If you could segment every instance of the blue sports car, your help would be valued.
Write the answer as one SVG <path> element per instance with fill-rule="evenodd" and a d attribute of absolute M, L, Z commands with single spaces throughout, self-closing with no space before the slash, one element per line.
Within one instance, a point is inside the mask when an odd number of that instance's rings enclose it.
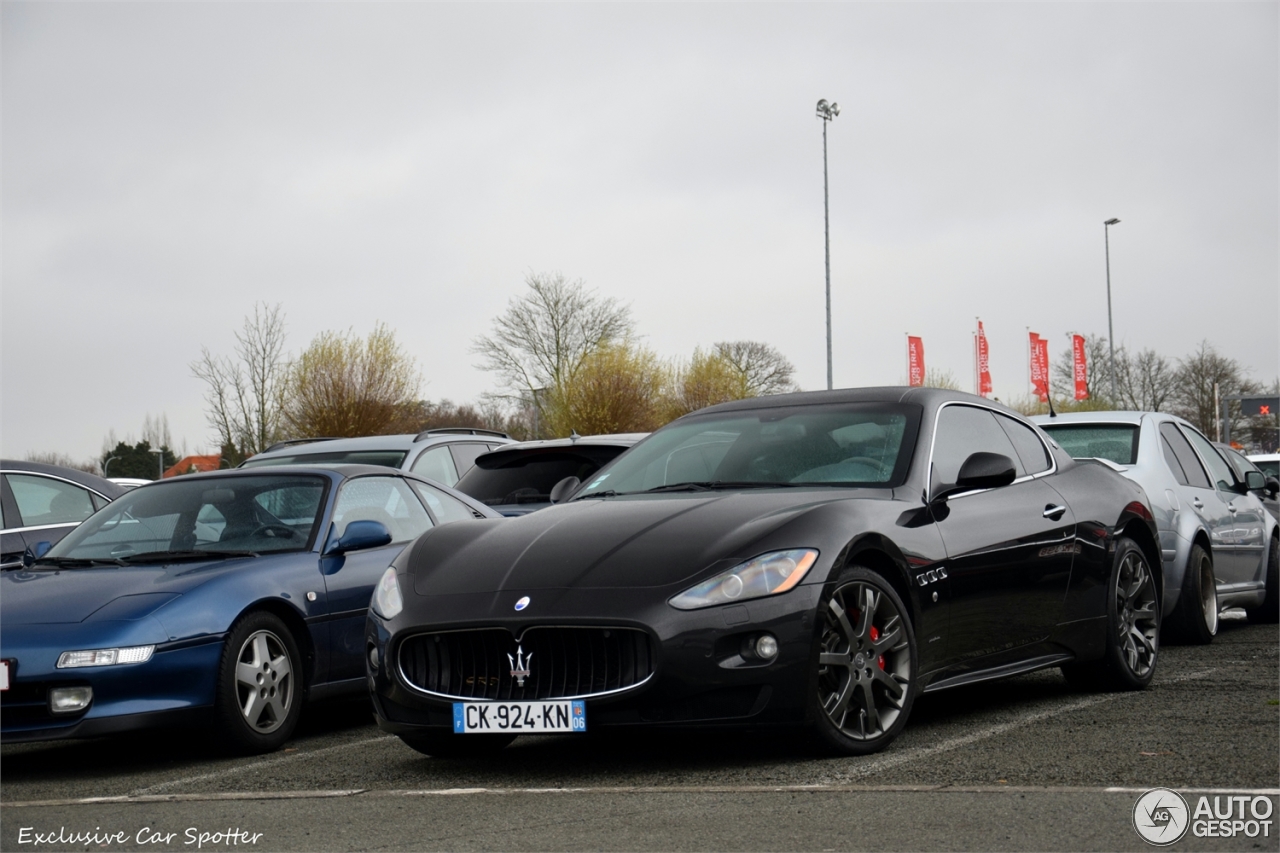
<path fill-rule="evenodd" d="M 228 470 L 166 480 L 129 492 L 99 511 L 50 549 L 40 546 L 21 568 L 0 574 L 0 731 L 4 742 L 81 738 L 171 723 L 213 721 L 227 746 L 242 752 L 274 751 L 292 735 L 305 701 L 366 690 L 363 627 L 373 588 L 403 546 L 433 526 L 456 520 L 501 517 L 477 501 L 414 475 L 371 465 Z"/>

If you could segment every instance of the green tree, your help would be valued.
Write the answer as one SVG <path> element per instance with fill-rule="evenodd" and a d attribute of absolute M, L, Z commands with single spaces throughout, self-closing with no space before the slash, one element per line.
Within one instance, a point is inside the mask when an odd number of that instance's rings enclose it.
<path fill-rule="evenodd" d="M 150 442 L 144 439 L 133 445 L 120 440 L 114 448 L 104 451 L 100 461 L 104 476 L 117 477 L 129 477 L 155 480 L 160 478 L 160 473 L 178 462 L 178 458 L 169 447 L 164 445 L 154 450 Z"/>
<path fill-rule="evenodd" d="M 549 392 L 543 406 L 543 435 L 568 436 L 574 431 L 581 435 L 652 431 L 665 423 L 662 410 L 663 392 L 669 381 L 667 368 L 655 354 L 630 342 L 621 342 L 602 346 L 585 356 L 571 378 L 560 389 Z"/>
<path fill-rule="evenodd" d="M 669 421 L 694 411 L 719 403 L 756 396 L 752 391 L 748 372 L 724 356 L 718 344 L 716 350 L 707 354 L 696 348 L 689 364 L 676 366 L 668 372 L 669 384 L 664 396 L 662 411 L 664 421 Z"/>
<path fill-rule="evenodd" d="M 403 351 L 391 330 L 381 323 L 363 340 L 350 331 L 345 334 L 325 332 L 317 336 L 303 353 L 289 365 L 283 384 L 285 403 L 281 413 L 282 421 L 293 435 L 302 438 L 330 436 L 352 437 L 407 432 L 415 426 L 415 417 L 419 411 L 417 399 L 420 377 L 413 359 Z"/>

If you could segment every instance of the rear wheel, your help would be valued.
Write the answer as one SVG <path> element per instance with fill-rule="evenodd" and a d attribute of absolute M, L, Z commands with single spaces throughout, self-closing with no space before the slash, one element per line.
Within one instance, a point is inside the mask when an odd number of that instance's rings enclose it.
<path fill-rule="evenodd" d="M 1108 588 L 1106 649 L 1101 660 L 1062 667 L 1063 673 L 1074 686 L 1085 689 L 1136 690 L 1145 688 L 1153 678 L 1159 647 L 1160 611 L 1157 583 L 1144 553 L 1133 540 L 1123 537 L 1117 541 L 1113 566 Z"/>
<path fill-rule="evenodd" d="M 276 750 L 292 735 L 300 716 L 302 703 L 301 660 L 296 643 L 285 624 L 275 615 L 265 612 L 253 612 L 244 617 L 230 630 L 223 652 L 220 668 L 216 709 L 221 729 L 227 744 L 240 753 L 262 753 Z"/>
<path fill-rule="evenodd" d="M 1216 580 L 1212 558 L 1200 545 L 1194 545 L 1191 550 L 1184 578 L 1174 627 L 1178 638 L 1192 644 L 1201 645 L 1209 644 L 1216 635 L 1218 628 L 1218 602 L 1216 592 Z"/>
<path fill-rule="evenodd" d="M 814 654 L 809 710 L 822 745 L 841 754 L 867 754 L 885 748 L 904 728 L 914 699 L 914 676 L 917 665 L 916 638 L 905 605 L 884 577 L 864 568 L 854 568 L 843 575 L 831 595 L 823 600 L 818 616 L 822 628 Z"/>
<path fill-rule="evenodd" d="M 1275 623 L 1280 621 L 1280 539 L 1274 537 L 1270 544 L 1268 566 L 1265 584 L 1265 598 L 1263 603 L 1256 607 L 1246 609 L 1246 614 L 1251 622 L 1260 623 Z"/>
<path fill-rule="evenodd" d="M 471 758 L 497 754 L 515 740 L 516 735 L 482 734 L 458 734 L 451 732 L 424 732 L 398 735 L 406 745 L 423 754 L 439 758 Z"/>

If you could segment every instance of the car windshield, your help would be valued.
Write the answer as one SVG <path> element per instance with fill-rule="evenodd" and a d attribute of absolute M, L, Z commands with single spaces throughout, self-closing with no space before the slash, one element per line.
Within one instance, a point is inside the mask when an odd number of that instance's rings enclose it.
<path fill-rule="evenodd" d="M 1122 465 L 1135 465 L 1138 458 L 1140 429 L 1135 424 L 1050 424 L 1040 423 L 1040 427 L 1047 433 L 1073 458 L 1100 458 Z"/>
<path fill-rule="evenodd" d="M 526 504 L 549 503 L 551 489 L 560 481 L 571 476 L 585 482 L 605 464 L 617 456 L 626 448 L 620 447 L 581 447 L 570 450 L 542 450 L 516 454 L 500 451 L 501 467 L 494 468 L 480 467 L 487 464 L 484 456 L 456 483 L 455 488 L 491 506 L 508 506 Z"/>
<path fill-rule="evenodd" d="M 304 550 L 309 546 L 321 517 L 327 483 L 322 477 L 303 475 L 264 474 L 259 476 L 165 480 L 127 493 L 85 521 L 49 551 L 44 560 L 131 560 L 148 554 L 179 553 L 256 553 Z"/>
<path fill-rule="evenodd" d="M 403 450 L 354 450 L 342 452 L 338 451 L 290 454 L 248 459 L 238 467 L 246 468 L 271 467 L 285 465 L 310 465 L 359 464 L 374 465 L 399 469 L 408 453 Z"/>
<path fill-rule="evenodd" d="M 904 480 L 919 421 L 919 407 L 892 403 L 857 403 L 779 407 L 721 412 L 689 417 L 663 428 L 612 463 L 575 496 L 575 500 L 605 494 L 621 494 L 688 489 L 814 485 L 890 487 Z"/>

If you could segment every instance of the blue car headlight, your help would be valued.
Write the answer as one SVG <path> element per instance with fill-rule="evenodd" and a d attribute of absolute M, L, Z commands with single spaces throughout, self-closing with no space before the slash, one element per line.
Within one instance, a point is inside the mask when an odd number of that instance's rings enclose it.
<path fill-rule="evenodd" d="M 760 555 L 697 585 L 670 599 L 669 604 L 679 609 L 688 610 L 785 593 L 801 581 L 816 561 L 819 551 L 812 549 L 794 549 Z"/>
<path fill-rule="evenodd" d="M 403 597 L 398 583 L 396 567 L 391 567 L 386 570 L 375 588 L 371 606 L 375 613 L 384 619 L 392 619 L 403 610 Z"/>
<path fill-rule="evenodd" d="M 57 669 L 107 666 L 123 664 L 144 663 L 150 659 L 154 651 L 154 645 L 90 650 L 70 651 L 61 653 L 56 664 Z"/>

